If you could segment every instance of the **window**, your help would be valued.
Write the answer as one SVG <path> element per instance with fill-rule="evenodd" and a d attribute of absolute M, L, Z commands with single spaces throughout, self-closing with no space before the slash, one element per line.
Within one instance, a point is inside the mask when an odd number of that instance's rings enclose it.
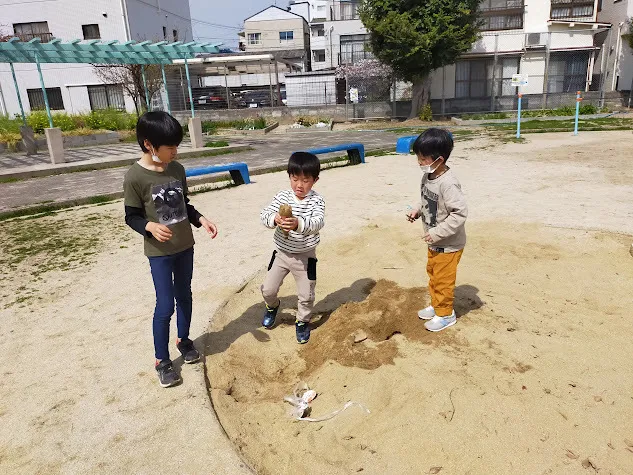
<path fill-rule="evenodd" d="M 249 33 L 248 36 L 248 44 L 251 45 L 261 45 L 262 43 L 261 33 Z"/>
<path fill-rule="evenodd" d="M 493 59 L 485 59 L 460 61 L 456 63 L 456 83 L 455 96 L 458 98 L 480 98 L 493 96 L 510 96 L 515 94 L 516 90 L 512 85 L 511 81 L 513 75 L 518 73 L 520 59 L 517 57 L 506 57 L 498 60 L 493 83 L 493 75 L 494 63 Z"/>
<path fill-rule="evenodd" d="M 163 26 L 162 28 L 163 32 L 163 39 L 166 40 L 167 40 L 167 27 Z"/>
<path fill-rule="evenodd" d="M 172 31 L 173 37 L 173 39 L 175 42 L 179 41 L 179 34 L 177 29 L 175 29 Z"/>
<path fill-rule="evenodd" d="M 569 53 L 552 53 L 549 65 L 548 80 L 547 89 L 549 93 L 573 93 L 585 90 L 589 55 L 585 52 L 573 52 Z"/>
<path fill-rule="evenodd" d="M 97 24 L 91 24 L 87 25 L 82 25 L 83 34 L 84 40 L 90 40 L 101 39 L 100 31 L 99 29 L 99 25 Z"/>
<path fill-rule="evenodd" d="M 45 103 L 42 89 L 27 89 L 28 100 L 32 111 L 45 109 Z M 64 105 L 60 88 L 46 88 L 47 98 L 48 96 L 49 106 L 51 110 L 64 110 Z"/>
<path fill-rule="evenodd" d="M 114 109 L 121 110 L 125 110 L 125 102 L 123 92 L 121 85 L 102 85 L 98 86 L 87 86 L 91 110 Z"/>
<path fill-rule="evenodd" d="M 373 59 L 374 56 L 369 49 L 369 35 L 363 34 L 359 35 L 341 35 L 340 40 L 340 64 L 353 64 L 365 59 Z"/>
<path fill-rule="evenodd" d="M 523 29 L 523 14 L 498 15 L 484 16 L 481 28 L 484 31 L 502 30 L 519 29 Z"/>
<path fill-rule="evenodd" d="M 286 32 L 281 32 L 279 33 L 280 41 L 292 41 L 294 38 L 294 32 L 292 31 L 284 31 Z"/>
<path fill-rule="evenodd" d="M 591 0 L 552 0 L 551 9 L 551 19 L 556 20 L 564 20 L 568 19 L 573 20 L 578 20 L 585 19 L 589 21 L 593 19 L 594 11 L 594 2 Z"/>
<path fill-rule="evenodd" d="M 325 35 L 324 25 L 322 24 L 318 24 L 314 25 L 314 23 L 311 28 L 312 36 L 315 37 L 324 37 Z"/>
<path fill-rule="evenodd" d="M 18 23 L 13 25 L 15 35 L 25 42 L 29 41 L 35 38 L 39 38 L 43 42 L 47 42 L 52 41 L 53 37 L 49 30 L 48 23 L 46 22 L 34 22 L 32 23 Z"/>
<path fill-rule="evenodd" d="M 326 55 L 325 50 L 314 50 L 313 53 L 313 61 L 316 62 L 325 62 L 326 60 Z"/>
<path fill-rule="evenodd" d="M 331 8 L 332 20 L 336 21 L 339 20 L 355 20 L 360 18 L 359 13 L 360 1 L 356 0 L 341 0 L 339 1 L 334 1 Z"/>

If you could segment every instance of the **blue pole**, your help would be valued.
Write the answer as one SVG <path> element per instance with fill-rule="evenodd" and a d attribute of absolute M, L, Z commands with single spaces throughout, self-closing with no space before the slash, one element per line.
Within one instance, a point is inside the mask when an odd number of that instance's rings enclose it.
<path fill-rule="evenodd" d="M 161 64 L 161 69 L 162 73 L 163 83 L 165 89 L 165 93 L 166 103 L 169 114 L 171 114 L 171 109 L 168 90 L 167 85 L 165 70 L 164 66 L 165 65 Z"/>
<path fill-rule="evenodd" d="M 27 124 L 25 114 L 22 102 L 16 75 L 15 72 L 13 63 L 9 63 L 10 65 L 11 70 L 14 82 L 15 88 L 17 94 L 18 102 L 20 110 L 23 123 L 23 124 L 26 128 Z"/>
<path fill-rule="evenodd" d="M 48 99 L 40 64 L 39 59 L 37 54 L 35 54 L 35 58 L 37 67 L 44 100 L 47 113 L 49 121 L 50 128 L 54 128 L 53 121 L 51 113 Z"/>
<path fill-rule="evenodd" d="M 146 101 L 147 109 L 148 112 L 151 111 L 151 107 L 147 85 L 146 75 L 145 70 L 145 66 L 141 64 L 141 69 L 144 88 Z"/>
<path fill-rule="evenodd" d="M 519 139 L 521 135 L 521 118 L 522 98 L 522 93 L 518 92 L 518 105 L 517 126 L 517 131 L 516 138 Z"/>
<path fill-rule="evenodd" d="M 574 136 L 578 135 L 579 114 L 580 104 L 581 100 L 582 100 L 580 91 L 577 92 L 576 103 L 575 121 L 574 132 Z"/>
<path fill-rule="evenodd" d="M 189 97 L 190 101 L 192 118 L 196 117 L 195 116 L 195 112 L 192 93 L 191 83 L 190 79 L 190 75 L 187 58 L 184 59 L 185 64 L 186 74 L 188 89 Z"/>

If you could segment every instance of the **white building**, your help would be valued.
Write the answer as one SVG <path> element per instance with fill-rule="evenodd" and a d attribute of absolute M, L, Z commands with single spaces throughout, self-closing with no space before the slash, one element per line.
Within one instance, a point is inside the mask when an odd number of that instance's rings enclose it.
<path fill-rule="evenodd" d="M 610 54 L 605 58 L 608 74 L 606 83 L 607 91 L 631 91 L 633 88 L 633 51 L 630 47 L 627 38 L 622 35 L 633 33 L 630 29 L 629 24 L 627 20 L 633 18 L 633 0 L 603 0 L 601 3 L 601 11 L 597 14 L 600 21 L 613 24 L 611 34 L 607 36 L 606 40 Z"/>
<path fill-rule="evenodd" d="M 291 2 L 289 10 L 302 16 L 310 23 L 310 43 L 313 71 L 335 68 L 342 64 L 348 64 L 357 62 L 363 59 L 374 58 L 368 48 L 369 34 L 361 22 L 358 11 L 361 1 L 357 0 L 297 0 Z"/>
<path fill-rule="evenodd" d="M 609 25 L 599 23 L 597 18 L 599 0 L 484 0 L 482 6 L 484 21 L 484 30 L 480 40 L 455 64 L 441 68 L 433 73 L 431 98 L 435 101 L 434 111 L 441 109 L 445 112 L 506 109 L 513 108 L 517 90 L 511 83 L 513 74 L 520 74 L 528 77 L 528 85 L 521 87 L 525 107 L 556 107 L 569 104 L 569 95 L 574 95 L 578 91 L 598 90 L 601 84 L 600 65 L 597 61 L 602 46 L 596 40 L 597 33 L 606 31 Z"/>
<path fill-rule="evenodd" d="M 88 2 L 84 0 L 46 0 L 35 3 L 31 1 L 5 0 L 0 5 L 0 33 L 19 36 L 24 42 L 36 37 L 45 42 L 58 38 L 67 41 L 78 39 L 95 39 L 127 41 L 192 41 L 192 26 L 188 0 L 97 0 Z M 82 64 L 41 64 L 51 109 L 71 113 L 81 113 L 106 107 L 121 108 L 134 111 L 133 101 L 124 95 L 120 85 L 106 85 L 94 74 L 92 65 Z M 45 108 L 36 64 L 15 64 L 16 73 L 25 112 Z M 8 64 L 0 64 L 0 113 L 19 114 L 19 107 L 11 73 Z"/>

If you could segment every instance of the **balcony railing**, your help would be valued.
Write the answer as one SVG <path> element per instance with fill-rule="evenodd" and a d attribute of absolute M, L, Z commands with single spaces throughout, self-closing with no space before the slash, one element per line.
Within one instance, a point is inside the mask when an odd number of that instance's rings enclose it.
<path fill-rule="evenodd" d="M 17 34 L 16 36 L 23 42 L 27 42 L 35 38 L 39 38 L 42 43 L 46 43 L 51 41 L 55 37 L 50 33 L 35 33 L 31 34 Z"/>
<path fill-rule="evenodd" d="M 332 21 L 356 20 L 360 18 L 359 12 L 360 2 L 352 1 L 332 1 L 330 5 L 330 16 Z"/>

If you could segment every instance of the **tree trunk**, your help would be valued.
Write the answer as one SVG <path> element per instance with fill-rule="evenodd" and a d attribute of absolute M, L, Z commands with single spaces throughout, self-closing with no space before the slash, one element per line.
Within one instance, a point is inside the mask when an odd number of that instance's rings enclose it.
<path fill-rule="evenodd" d="M 430 75 L 416 77 L 413 82 L 412 97 L 412 107 L 408 119 L 418 118 L 421 111 L 428 103 L 430 99 L 430 94 L 431 80 Z"/>

